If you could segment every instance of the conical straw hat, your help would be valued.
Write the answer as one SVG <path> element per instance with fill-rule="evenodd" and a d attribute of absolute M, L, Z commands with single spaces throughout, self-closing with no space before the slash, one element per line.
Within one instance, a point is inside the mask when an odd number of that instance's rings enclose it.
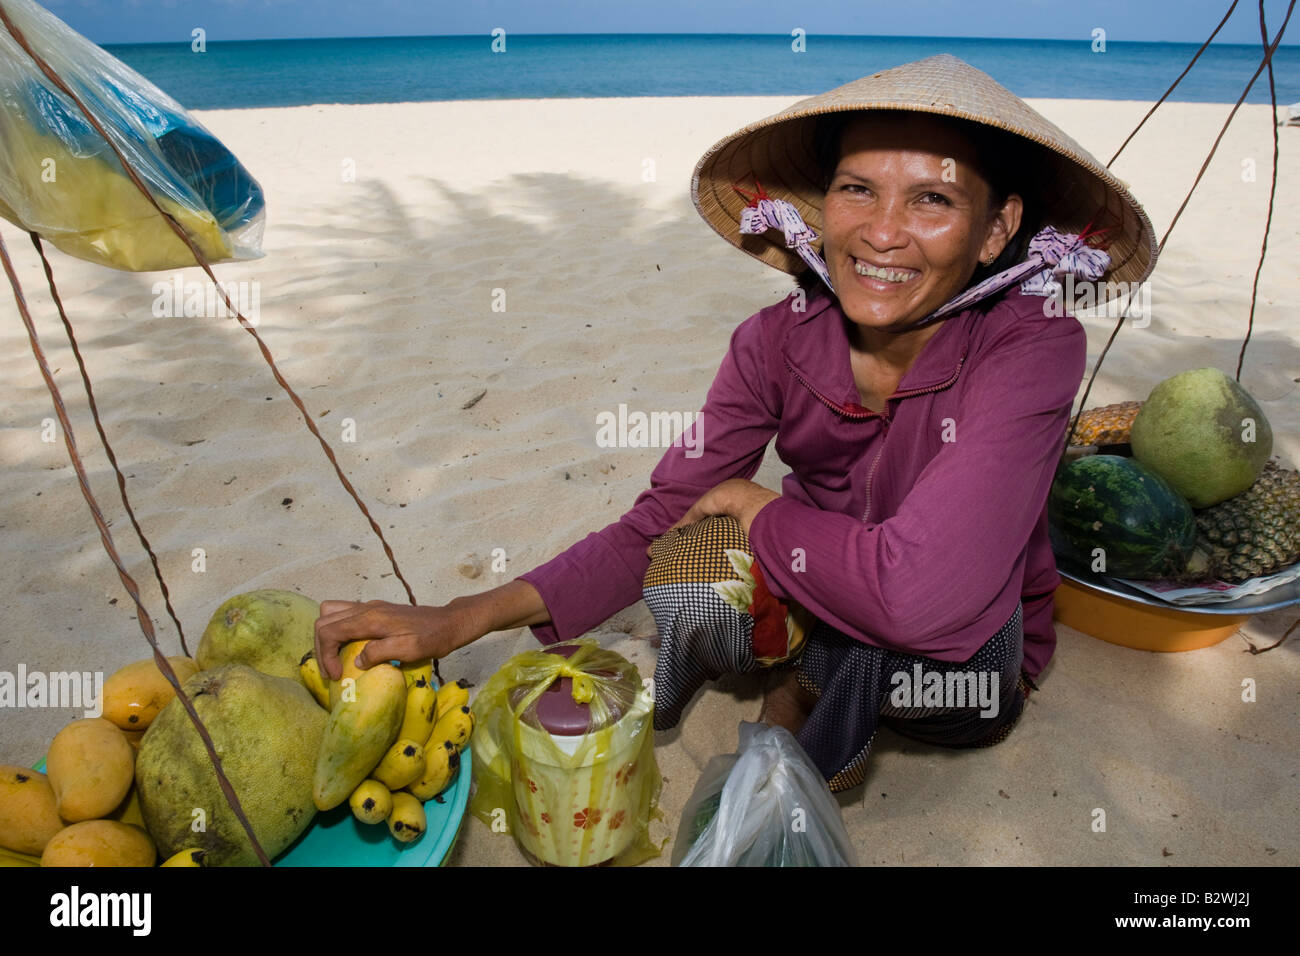
<path fill-rule="evenodd" d="M 961 118 L 1019 135 L 1043 148 L 1041 166 L 1035 171 L 1042 191 L 1044 221 L 1061 231 L 1078 234 L 1090 223 L 1089 233 L 1103 228 L 1111 263 L 1102 280 L 1106 283 L 1137 283 L 1146 279 L 1154 267 L 1158 250 L 1150 220 L 1126 187 L 1072 138 L 986 74 L 952 55 L 941 54 L 870 75 L 801 101 L 776 114 L 748 125 L 718 142 L 697 162 L 692 178 L 692 199 L 698 211 L 718 234 L 743 251 L 784 272 L 797 275 L 806 264 L 794 250 L 786 247 L 778 229 L 760 235 L 740 233 L 739 222 L 747 200 L 735 191 L 733 184 L 752 191 L 756 179 L 769 196 L 790 201 L 808 226 L 821 236 L 823 199 L 813 134 L 818 116 L 839 111 L 885 109 L 926 112 Z M 1095 301 L 1100 304 L 1115 296 L 1100 287 Z"/>

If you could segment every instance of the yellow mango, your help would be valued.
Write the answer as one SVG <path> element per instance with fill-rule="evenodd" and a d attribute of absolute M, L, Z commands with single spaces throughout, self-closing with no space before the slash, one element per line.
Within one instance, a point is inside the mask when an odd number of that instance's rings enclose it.
<path fill-rule="evenodd" d="M 159 669 L 154 659 L 151 657 L 123 666 L 106 680 L 103 689 L 103 716 L 125 731 L 142 731 L 147 728 L 163 707 L 175 697 L 175 690 Z M 167 658 L 178 679 L 182 683 L 199 670 L 197 662 L 190 658 L 177 656 Z"/>
<path fill-rule="evenodd" d="M 405 680 L 399 668 L 383 663 L 362 672 L 355 685 L 355 695 L 345 695 L 330 713 L 318 752 L 315 772 L 313 796 L 317 810 L 329 810 L 345 801 L 361 782 L 368 777 L 395 742 L 403 720 L 406 692 Z"/>
<path fill-rule="evenodd" d="M 46 774 L 23 767 L 5 765 L 0 767 L 0 847 L 20 853 L 40 855 L 51 838 L 66 825 L 58 815 L 55 795 Z"/>
<path fill-rule="evenodd" d="M 73 721 L 60 730 L 51 743 L 46 759 L 46 772 L 55 795 L 59 816 L 68 823 L 98 819 L 109 815 L 121 804 L 131 788 L 134 777 L 135 751 L 122 730 L 105 718 L 86 718 Z"/>
<path fill-rule="evenodd" d="M 110 820 L 91 820 L 73 824 L 63 829 L 50 840 L 41 857 L 41 866 L 49 867 L 152 867 L 156 859 L 156 848 L 145 830 L 139 827 Z"/>

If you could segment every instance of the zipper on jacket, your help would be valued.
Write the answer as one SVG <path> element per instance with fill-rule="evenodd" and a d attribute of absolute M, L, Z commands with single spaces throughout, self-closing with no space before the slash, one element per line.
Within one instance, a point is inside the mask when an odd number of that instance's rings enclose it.
<path fill-rule="evenodd" d="M 912 396 L 940 390 L 951 386 L 958 378 L 966 356 L 964 352 L 959 358 L 953 373 L 947 380 L 932 386 L 897 392 L 887 398 L 885 410 L 879 413 L 865 408 L 860 412 L 851 410 L 840 404 L 832 401 L 824 396 L 796 371 L 787 359 L 785 364 L 790 373 L 820 401 L 829 408 L 839 414 L 849 418 L 864 419 L 875 416 L 881 418 L 886 432 L 891 420 L 888 414 L 888 401 L 893 399 Z M 866 505 L 861 521 L 866 524 L 870 509 L 872 478 L 883 449 L 883 438 L 882 446 L 877 452 L 868 475 L 866 491 Z"/>
<path fill-rule="evenodd" d="M 867 524 L 867 517 L 869 513 L 871 500 L 871 484 L 875 469 L 883 449 L 883 440 L 882 438 L 881 447 L 877 452 L 868 475 L 866 483 L 866 506 L 861 521 Z"/>
<path fill-rule="evenodd" d="M 860 411 L 854 411 L 825 397 L 794 369 L 787 359 L 785 364 L 790 373 L 820 401 L 829 408 L 837 413 L 846 417 L 863 419 L 875 416 L 887 419 L 887 415 L 864 408 Z"/>

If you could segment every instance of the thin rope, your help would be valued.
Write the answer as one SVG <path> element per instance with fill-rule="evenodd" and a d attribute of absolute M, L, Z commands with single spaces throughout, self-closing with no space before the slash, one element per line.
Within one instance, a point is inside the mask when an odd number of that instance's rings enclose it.
<path fill-rule="evenodd" d="M 410 604 L 416 606 L 418 602 L 410 585 L 398 566 L 395 556 L 381 529 L 342 470 L 332 448 L 316 426 L 301 399 L 282 376 L 268 348 L 254 327 L 232 302 L 225 288 L 218 282 L 205 257 L 179 223 L 161 207 L 117 146 L 93 114 L 45 60 L 31 48 L 25 37 L 0 5 L 0 19 L 18 43 L 54 85 L 79 108 L 89 123 L 102 137 L 118 159 L 124 171 L 146 199 L 188 248 L 238 322 L 254 339 L 274 378 L 298 409 L 309 431 L 316 437 L 342 485 L 357 505 L 381 543 L 396 576 L 405 590 Z M 433 661 L 433 670 L 441 685 L 442 679 L 436 657 Z"/>
<path fill-rule="evenodd" d="M 67 316 L 57 289 L 52 269 L 37 233 L 31 232 L 30 237 L 41 260 L 52 297 L 65 330 L 80 372 L 93 420 L 101 442 L 117 479 L 121 500 L 142 547 L 148 554 L 169 615 L 176 627 L 184 656 L 192 656 L 187 645 L 182 625 L 170 600 L 170 594 L 162 574 L 157 557 L 129 501 L 125 479 L 102 423 L 88 372 L 71 324 Z"/>
<path fill-rule="evenodd" d="M 1296 0 L 1291 0 L 1285 18 L 1273 42 L 1266 46 L 1263 59 L 1233 107 L 1224 123 L 1183 202 L 1177 211 L 1158 247 L 1158 254 L 1163 251 L 1164 246 L 1187 205 L 1195 189 L 1201 180 L 1232 120 L 1258 78 L 1267 66 L 1271 66 L 1271 58 L 1281 39 L 1294 9 Z"/>
<path fill-rule="evenodd" d="M 1235 378 L 1240 382 L 1245 352 L 1252 334 L 1259 282 L 1265 258 L 1274 209 L 1279 161 L 1279 140 L 1277 122 L 1277 102 L 1273 68 L 1270 60 L 1268 64 L 1268 75 L 1271 107 L 1270 114 L 1271 131 L 1273 142 L 1273 151 L 1269 199 L 1266 220 L 1259 257 L 1252 284 L 1251 299 L 1246 333 L 1238 357 Z M 1259 0 L 1259 17 L 1262 43 L 1267 49 L 1268 37 L 1265 16 L 1264 0 Z"/>
<path fill-rule="evenodd" d="M 212 740 L 170 664 L 159 648 L 151 618 L 140 597 L 136 582 L 127 571 L 117 551 L 106 522 L 90 487 L 61 394 L 51 372 L 26 303 L 18 277 L 10 260 L 7 247 L 0 234 L 0 261 L 11 285 L 20 315 L 25 325 L 33 352 L 54 404 L 56 413 L 62 426 L 64 441 L 82 493 L 89 507 L 103 546 L 137 609 L 136 619 L 144 636 L 152 648 L 156 664 L 173 688 L 201 738 L 216 772 L 219 785 L 229 804 L 251 841 L 256 854 L 264 866 L 269 866 L 270 862 L 259 842 L 226 775 Z"/>
<path fill-rule="evenodd" d="M 1142 119 L 1119 147 L 1106 165 L 1110 167 L 1141 128 L 1179 84 L 1226 23 L 1237 6 L 1238 0 L 1234 0 L 1221 21 L 1208 38 L 1201 46 L 1178 77 L 1170 87 L 1148 111 Z"/>
<path fill-rule="evenodd" d="M 1261 73 L 1267 66 L 1271 71 L 1271 58 L 1280 42 L 1295 6 L 1296 0 L 1291 0 L 1284 21 L 1272 43 L 1266 42 L 1262 61 L 1243 91 L 1223 125 L 1187 194 L 1161 240 L 1158 249 L 1159 255 L 1198 185 L 1230 123 Z M 1094 366 L 1076 411 L 1066 432 L 1062 455 L 1068 450 L 1097 374 L 1132 305 L 1131 295 Z M 1173 90 L 1172 85 L 1161 101 Z M 1260 0 L 1261 16 L 1264 0 Z M 1276 110 L 1274 106 L 1274 122 L 1276 122 Z"/>
<path fill-rule="evenodd" d="M 1079 406 L 1067 431 L 1063 453 L 1067 450 L 1077 427 L 1079 418 L 1084 409 L 1094 381 L 1103 361 L 1115 340 L 1132 304 L 1132 296 L 1130 296 L 1099 356 L 1079 402 Z"/>

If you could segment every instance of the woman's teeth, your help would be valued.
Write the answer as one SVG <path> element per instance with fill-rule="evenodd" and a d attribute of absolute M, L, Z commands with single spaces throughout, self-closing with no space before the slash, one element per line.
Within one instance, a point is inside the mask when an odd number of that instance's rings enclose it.
<path fill-rule="evenodd" d="M 855 259 L 854 268 L 857 274 L 890 282 L 906 282 L 920 273 L 909 271 L 897 271 L 889 269 L 881 269 Z"/>

